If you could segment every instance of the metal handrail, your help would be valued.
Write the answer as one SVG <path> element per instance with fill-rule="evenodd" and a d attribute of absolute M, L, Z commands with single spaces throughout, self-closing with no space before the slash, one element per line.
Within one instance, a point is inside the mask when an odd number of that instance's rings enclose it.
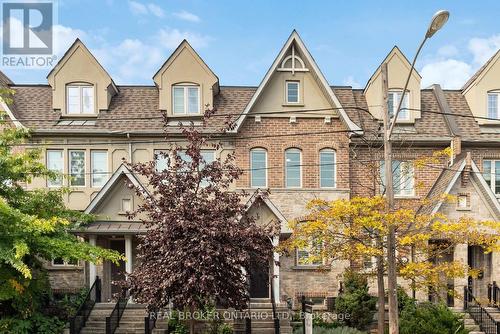
<path fill-rule="evenodd" d="M 157 312 L 155 311 L 153 312 L 148 312 L 148 315 L 144 318 L 145 330 L 145 334 L 151 334 L 154 328 L 155 328 L 157 317 Z M 152 316 L 152 314 L 153 313 L 156 315 Z"/>
<path fill-rule="evenodd" d="M 274 324 L 275 334 L 280 334 L 280 320 L 278 316 L 277 317 L 276 307 L 276 303 L 274 293 L 274 286 L 273 282 L 274 280 L 274 276 L 271 280 L 271 299 L 273 318 Z"/>
<path fill-rule="evenodd" d="M 114 334 L 114 333 L 119 325 L 119 323 L 125 309 L 128 299 L 126 295 L 126 290 L 122 290 L 122 292 L 111 313 L 110 316 L 106 317 L 106 334 Z"/>
<path fill-rule="evenodd" d="M 472 292 L 470 288 L 466 286 L 464 289 L 464 308 L 479 325 L 480 329 L 487 334 L 500 334 L 500 322 L 497 322 L 487 311 L 475 297 Z"/>
<path fill-rule="evenodd" d="M 500 308 L 500 289 L 497 284 L 494 280 L 492 284 L 488 284 L 488 295 L 489 305 L 493 307 Z"/>
<path fill-rule="evenodd" d="M 101 279 L 97 275 L 95 280 L 86 295 L 82 303 L 81 303 L 74 316 L 70 318 L 69 322 L 70 326 L 70 334 L 79 334 L 85 325 L 88 318 L 95 304 L 101 302 Z"/>

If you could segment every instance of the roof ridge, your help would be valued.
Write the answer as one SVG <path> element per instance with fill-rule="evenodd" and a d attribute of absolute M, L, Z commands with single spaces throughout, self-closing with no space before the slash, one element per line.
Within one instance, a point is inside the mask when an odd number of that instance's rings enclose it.
<path fill-rule="evenodd" d="M 480 67 L 466 83 L 462 86 L 461 90 L 463 91 L 467 89 L 481 74 L 491 62 L 500 52 L 500 47 L 484 64 Z"/>

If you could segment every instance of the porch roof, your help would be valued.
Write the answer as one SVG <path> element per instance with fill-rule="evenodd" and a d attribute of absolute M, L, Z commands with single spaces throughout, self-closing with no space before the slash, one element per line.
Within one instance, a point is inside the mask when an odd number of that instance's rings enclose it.
<path fill-rule="evenodd" d="M 147 228 L 145 224 L 141 222 L 133 222 L 111 221 L 97 221 L 91 223 L 80 229 L 73 230 L 72 232 L 76 234 L 83 235 L 106 235 L 117 234 L 121 235 L 140 234 L 146 234 Z"/>

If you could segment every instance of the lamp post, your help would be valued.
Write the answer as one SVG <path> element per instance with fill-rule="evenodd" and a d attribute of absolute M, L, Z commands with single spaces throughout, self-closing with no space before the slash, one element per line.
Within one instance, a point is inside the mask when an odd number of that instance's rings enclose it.
<path fill-rule="evenodd" d="M 418 56 L 427 39 L 431 38 L 436 32 L 442 28 L 449 18 L 449 12 L 441 10 L 435 13 L 428 28 L 424 38 L 418 48 L 414 58 L 400 98 L 396 112 L 392 120 L 390 119 L 388 111 L 388 92 L 387 63 L 382 64 L 383 111 L 384 131 L 384 143 L 385 179 L 386 195 L 388 203 L 388 208 L 390 211 L 394 210 L 394 194 L 393 179 L 392 156 L 392 147 L 391 136 L 404 99 L 409 82 Z M 392 224 L 388 228 L 387 249 L 388 247 L 387 256 L 388 268 L 387 272 L 388 280 L 389 322 L 389 334 L 399 334 L 398 308 L 397 299 L 396 247 L 395 230 Z"/>

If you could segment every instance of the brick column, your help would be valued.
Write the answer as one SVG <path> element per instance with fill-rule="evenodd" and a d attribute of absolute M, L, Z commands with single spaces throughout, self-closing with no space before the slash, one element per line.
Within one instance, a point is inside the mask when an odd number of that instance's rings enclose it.
<path fill-rule="evenodd" d="M 454 279 L 454 292 L 455 290 L 454 303 L 455 307 L 463 305 L 463 295 L 464 287 L 467 286 L 468 278 L 466 277 L 458 277 Z M 453 260 L 462 262 L 463 264 L 467 264 L 468 260 L 468 244 L 458 244 L 455 248 L 453 256 Z"/>

